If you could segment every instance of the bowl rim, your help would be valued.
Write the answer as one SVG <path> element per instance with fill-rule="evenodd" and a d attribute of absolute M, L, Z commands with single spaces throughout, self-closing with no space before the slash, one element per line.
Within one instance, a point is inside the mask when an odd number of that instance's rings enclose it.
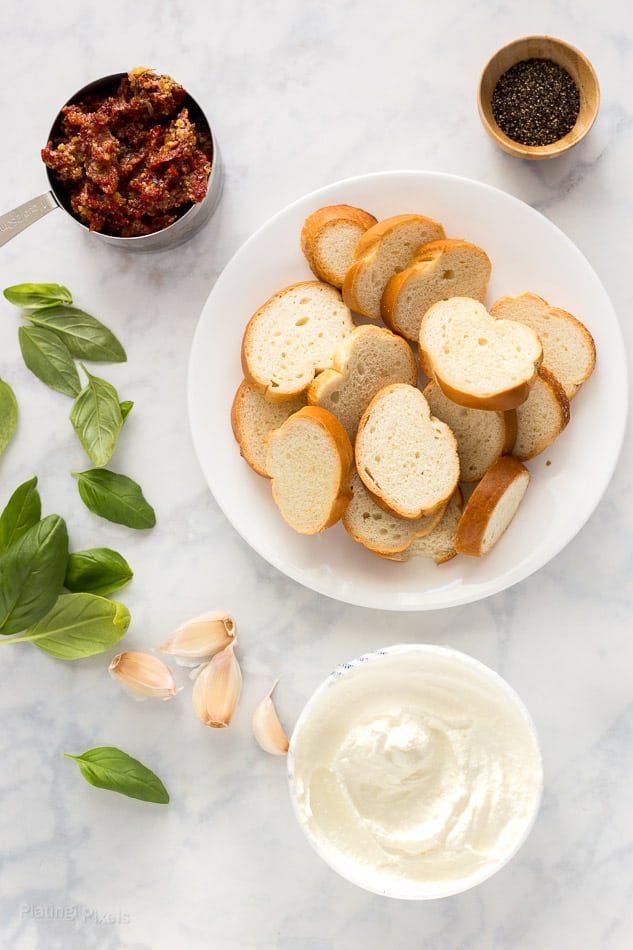
<path fill-rule="evenodd" d="M 480 118 L 486 131 L 496 144 L 509 154 L 528 159 L 543 159 L 555 157 L 569 150 L 581 141 L 588 133 L 596 120 L 600 106 L 600 85 L 596 71 L 588 56 L 577 47 L 567 41 L 548 34 L 529 34 L 514 39 L 496 49 L 489 57 L 481 71 L 477 88 L 477 102 Z M 506 135 L 494 120 L 483 94 L 483 89 L 491 69 L 502 54 L 540 41 L 544 41 L 563 50 L 579 60 L 583 65 L 591 79 L 593 107 L 586 118 L 580 133 L 574 134 L 577 124 L 564 136 L 547 145 L 537 146 L 524 145 Z M 583 89 L 579 86 L 582 103 Z M 520 55 L 514 62 L 521 61 Z"/>

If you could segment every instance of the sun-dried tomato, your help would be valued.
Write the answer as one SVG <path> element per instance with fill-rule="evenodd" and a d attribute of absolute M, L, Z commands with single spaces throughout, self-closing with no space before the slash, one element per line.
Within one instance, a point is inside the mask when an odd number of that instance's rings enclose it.
<path fill-rule="evenodd" d="M 122 79 L 115 94 L 98 97 L 93 94 L 78 103 L 64 107 L 59 135 L 42 150 L 42 157 L 60 188 L 67 194 L 72 211 L 93 230 L 120 236 L 130 236 L 153 233 L 171 224 L 194 203 L 200 202 L 206 195 L 212 159 L 212 144 L 208 128 L 199 128 L 190 118 L 188 109 L 182 106 L 187 92 L 170 77 L 144 68 L 136 68 Z"/>

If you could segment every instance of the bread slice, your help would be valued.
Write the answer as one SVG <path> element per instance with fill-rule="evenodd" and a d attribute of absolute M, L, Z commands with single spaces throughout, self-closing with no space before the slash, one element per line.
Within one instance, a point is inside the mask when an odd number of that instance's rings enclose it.
<path fill-rule="evenodd" d="M 317 278 L 340 289 L 346 274 L 353 261 L 354 250 L 360 238 L 368 228 L 377 223 L 377 219 L 370 213 L 352 206 L 342 204 L 323 207 L 310 214 L 305 220 L 301 234 L 301 248 L 311 269 Z"/>
<path fill-rule="evenodd" d="M 504 296 L 493 305 L 490 312 L 497 318 L 519 321 L 534 330 L 540 338 L 543 348 L 543 363 L 556 377 L 564 388 L 568 399 L 572 399 L 582 384 L 589 378 L 595 366 L 596 356 L 595 343 L 589 331 L 578 319 L 562 309 L 552 306 L 544 299 L 532 293 Z"/>
<path fill-rule="evenodd" d="M 338 521 L 351 499 L 350 472 L 353 459 L 353 450 L 345 430 L 335 417 L 319 407 L 306 406 L 289 417 L 281 426 L 266 436 L 266 469 L 271 479 L 273 497 L 285 521 L 300 534 L 316 534 Z"/>
<path fill-rule="evenodd" d="M 416 519 L 403 519 L 387 512 L 378 505 L 367 491 L 357 472 L 353 473 L 351 484 L 353 498 L 342 516 L 343 525 L 350 536 L 369 550 L 385 556 L 399 552 L 408 547 L 415 538 L 424 536 L 434 529 L 443 516 L 444 508 L 438 509 L 435 513 Z"/>
<path fill-rule="evenodd" d="M 331 366 L 334 349 L 355 328 L 350 312 L 336 289 L 322 282 L 308 281 L 290 285 L 272 296 L 251 318 L 246 328 L 242 343 L 242 365 L 245 378 L 252 387 L 272 400 L 283 400 L 292 398 L 304 391 L 317 373 Z"/>
<path fill-rule="evenodd" d="M 539 338 L 531 328 L 515 321 L 497 319 L 490 315 L 482 303 L 468 297 L 455 297 L 433 304 L 425 314 L 420 327 L 419 348 L 421 364 L 426 375 L 435 380 L 452 401 L 470 408 L 506 411 L 515 408 L 526 400 L 542 359 L 542 348 Z"/>
<path fill-rule="evenodd" d="M 388 280 L 411 263 L 415 251 L 422 245 L 445 236 L 443 226 L 432 219 L 416 214 L 402 214 L 387 218 L 367 230 L 358 242 L 354 254 L 354 260 L 345 277 L 342 289 L 344 302 L 353 310 L 373 319 L 379 319 L 381 315 L 381 298 Z"/>
<path fill-rule="evenodd" d="M 514 517 L 527 489 L 530 477 L 529 472 L 521 462 L 511 456 L 503 456 L 492 467 L 475 488 L 465 507 L 457 528 L 455 548 L 458 553 L 474 556 L 480 556 L 489 552 L 499 540 Z"/>
<path fill-rule="evenodd" d="M 483 302 L 491 271 L 491 263 L 486 253 L 478 246 L 460 239 L 440 239 L 422 246 L 415 254 L 409 267 L 389 279 L 383 294 L 381 304 L 381 316 L 386 325 L 395 332 L 417 342 L 423 315 L 433 303 L 455 296 L 471 297 Z"/>
<path fill-rule="evenodd" d="M 435 381 L 430 381 L 424 389 L 423 393 L 429 404 L 432 414 L 450 426 L 456 438 L 460 465 L 460 481 L 465 482 L 479 481 L 487 471 L 502 454 L 511 452 L 514 446 L 517 429 L 517 410 L 510 410 L 506 412 L 474 409 L 458 405 L 448 398 Z"/>
<path fill-rule="evenodd" d="M 309 404 L 319 405 L 331 412 L 341 421 L 353 443 L 362 414 L 374 395 L 387 384 L 401 382 L 415 385 L 417 381 L 417 366 L 413 352 L 407 341 L 384 328 L 373 325 L 363 325 L 356 328 L 336 349 L 333 358 L 333 367 L 317 375 L 306 392 Z"/>
<path fill-rule="evenodd" d="M 456 488 L 459 477 L 459 464 L 455 436 L 446 424 L 433 417 L 426 399 L 418 388 L 405 384 L 392 384 L 380 390 L 367 407 L 359 425 L 355 446 L 356 465 L 360 478 L 381 507 L 385 506 L 397 516 L 412 519 L 431 514 L 446 504 Z"/>
<path fill-rule="evenodd" d="M 463 498 L 459 487 L 449 502 L 441 518 L 435 527 L 427 534 L 414 539 L 403 551 L 391 554 L 385 556 L 392 560 L 407 561 L 414 557 L 423 557 L 432 558 L 436 564 L 441 564 L 451 559 L 456 555 L 455 542 L 457 527 L 463 511 Z"/>
<path fill-rule="evenodd" d="M 254 471 L 263 476 L 267 476 L 266 465 L 266 449 L 265 438 L 269 432 L 280 427 L 287 418 L 306 404 L 306 394 L 281 402 L 272 402 L 266 399 L 264 395 L 256 391 L 244 380 L 238 388 L 233 401 L 231 411 L 231 424 L 233 433 L 240 448 L 240 454 Z"/>
<path fill-rule="evenodd" d="M 555 440 L 567 425 L 570 419 L 570 404 L 564 389 L 556 377 L 545 367 L 541 366 L 528 398 L 516 411 L 518 427 L 516 440 L 512 454 L 520 460 L 527 460 L 536 456 Z"/>

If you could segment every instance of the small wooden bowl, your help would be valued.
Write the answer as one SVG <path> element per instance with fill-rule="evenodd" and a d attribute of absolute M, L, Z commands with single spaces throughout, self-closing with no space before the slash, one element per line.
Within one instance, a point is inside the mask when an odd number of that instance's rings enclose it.
<path fill-rule="evenodd" d="M 510 154 L 529 160 L 547 159 L 563 154 L 579 142 L 588 132 L 597 116 L 600 100 L 600 89 L 596 74 L 589 60 L 576 48 L 558 39 L 547 36 L 529 36 L 514 41 L 498 50 L 491 58 L 482 72 L 478 90 L 478 106 L 481 119 L 485 129 L 499 147 Z M 518 62 L 531 58 L 549 59 L 567 70 L 578 87 L 580 95 L 580 111 L 575 125 L 565 136 L 550 144 L 541 146 L 527 146 L 514 141 L 501 130 L 494 119 L 491 102 L 494 89 L 501 75 Z"/>

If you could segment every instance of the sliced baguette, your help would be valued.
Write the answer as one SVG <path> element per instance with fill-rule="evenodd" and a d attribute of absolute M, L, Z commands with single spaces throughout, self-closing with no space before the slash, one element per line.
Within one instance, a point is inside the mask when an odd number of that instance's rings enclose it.
<path fill-rule="evenodd" d="M 426 244 L 417 251 L 410 266 L 390 278 L 383 293 L 381 304 L 382 319 L 389 328 L 411 340 L 418 341 L 422 317 L 433 303 L 455 296 L 463 296 L 483 301 L 491 271 L 491 263 L 486 253 L 480 247 L 460 239 L 441 239 Z"/>
<path fill-rule="evenodd" d="M 516 459 L 511 456 L 503 456 L 491 468 L 475 488 L 466 505 L 458 525 L 455 542 L 456 553 L 474 556 L 481 556 L 489 552 L 499 540 L 514 517 L 527 489 L 530 477 L 529 471 Z"/>
<path fill-rule="evenodd" d="M 542 359 L 542 348 L 539 338 L 531 328 L 515 321 L 498 319 L 490 315 L 482 303 L 471 298 L 455 297 L 432 305 L 423 317 L 420 329 L 419 348 L 421 365 L 426 375 L 437 382 L 443 391 L 452 401 L 470 408 L 506 411 L 515 408 L 526 400 Z"/>
<path fill-rule="evenodd" d="M 405 384 L 392 384 L 380 390 L 367 407 L 359 425 L 355 446 L 356 466 L 361 480 L 377 502 L 399 517 L 414 519 L 434 512 L 445 505 L 453 494 L 459 480 L 459 464 L 455 437 L 447 425 L 432 416 L 428 403 L 418 388 Z"/>
<path fill-rule="evenodd" d="M 305 220 L 301 234 L 301 247 L 310 268 L 318 279 L 341 289 L 346 274 L 353 262 L 354 251 L 359 240 L 366 230 L 377 223 L 377 219 L 370 213 L 352 206 L 343 204 L 323 207 L 310 214 Z"/>
<path fill-rule="evenodd" d="M 354 260 L 345 277 L 342 288 L 344 301 L 351 309 L 372 319 L 379 319 L 381 315 L 381 298 L 386 285 L 391 277 L 409 265 L 416 250 L 422 245 L 445 236 L 443 226 L 430 218 L 415 214 L 401 214 L 384 219 L 367 230 L 360 239 L 355 249 Z"/>
<path fill-rule="evenodd" d="M 596 352 L 594 340 L 587 328 L 576 318 L 566 311 L 552 306 L 544 299 L 532 293 L 501 297 L 491 308 L 492 315 L 498 318 L 518 321 L 534 330 L 540 338 L 543 348 L 543 363 L 556 377 L 564 388 L 568 399 L 572 399 L 582 384 L 589 378 L 595 366 Z"/>
<path fill-rule="evenodd" d="M 463 498 L 459 487 L 452 497 L 440 520 L 430 533 L 414 539 L 403 551 L 391 554 L 385 556 L 392 560 L 407 561 L 414 557 L 423 557 L 432 558 L 436 564 L 441 564 L 451 559 L 456 555 L 455 542 L 457 527 L 463 511 Z"/>
<path fill-rule="evenodd" d="M 517 410 L 510 410 L 506 412 L 474 409 L 458 405 L 448 398 L 435 381 L 430 381 L 423 391 L 433 415 L 450 426 L 456 438 L 460 465 L 460 481 L 465 482 L 479 481 L 487 471 L 502 454 L 511 452 L 514 446 L 517 430 Z"/>
<path fill-rule="evenodd" d="M 246 328 L 242 343 L 242 365 L 245 378 L 252 387 L 273 401 L 293 398 L 305 390 L 317 373 L 331 366 L 335 347 L 355 329 L 350 312 L 336 289 L 322 282 L 308 281 L 290 285 L 272 296 L 251 318 Z"/>
<path fill-rule="evenodd" d="M 353 449 L 344 428 L 334 416 L 319 407 L 306 406 L 291 416 L 277 429 L 270 432 L 266 438 L 266 469 L 271 479 L 273 498 L 286 522 L 300 534 L 316 534 L 338 521 L 351 500 L 350 471 L 353 459 Z"/>
<path fill-rule="evenodd" d="M 287 418 L 307 404 L 305 394 L 282 402 L 272 402 L 266 399 L 264 395 L 256 391 L 244 380 L 238 388 L 233 401 L 231 411 L 231 423 L 233 434 L 240 447 L 240 454 L 254 471 L 263 476 L 267 476 L 266 465 L 266 447 L 265 438 L 269 432 L 280 427 Z"/>
<path fill-rule="evenodd" d="M 403 519 L 387 512 L 378 505 L 367 491 L 357 472 L 353 473 L 351 484 L 353 498 L 342 516 L 342 522 L 349 535 L 356 541 L 375 553 L 385 556 L 399 552 L 408 547 L 415 538 L 424 536 L 433 530 L 444 514 L 443 508 L 430 515 L 423 516 L 418 519 Z"/>
<path fill-rule="evenodd" d="M 333 367 L 317 375 L 306 392 L 309 404 L 319 405 L 338 417 L 353 443 L 362 414 L 374 395 L 388 383 L 403 382 L 415 386 L 417 379 L 417 366 L 411 347 L 403 338 L 375 325 L 365 325 L 357 327 L 336 349 L 333 358 Z"/>
<path fill-rule="evenodd" d="M 517 419 L 517 435 L 512 454 L 517 458 L 524 461 L 535 457 L 554 441 L 570 421 L 570 403 L 563 387 L 556 377 L 546 367 L 541 366 L 528 398 L 516 411 Z"/>

